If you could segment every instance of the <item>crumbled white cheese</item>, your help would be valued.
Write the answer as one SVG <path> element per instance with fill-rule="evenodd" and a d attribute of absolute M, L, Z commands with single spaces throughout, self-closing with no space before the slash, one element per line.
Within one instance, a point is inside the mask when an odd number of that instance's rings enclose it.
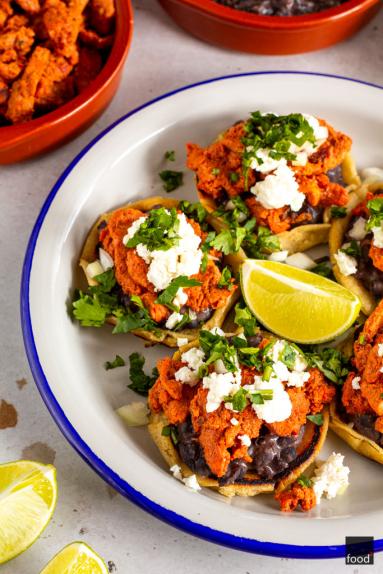
<path fill-rule="evenodd" d="M 165 324 L 165 327 L 170 330 L 174 329 L 175 326 L 183 319 L 184 315 L 180 313 L 177 312 L 173 312 L 168 318 Z"/>
<path fill-rule="evenodd" d="M 288 250 L 284 250 L 280 251 L 274 252 L 268 255 L 267 259 L 271 261 L 281 262 L 285 262 L 288 256 Z"/>
<path fill-rule="evenodd" d="M 360 389 L 360 385 L 361 377 L 357 376 L 353 378 L 352 383 L 352 387 L 354 390 L 358 390 Z"/>
<path fill-rule="evenodd" d="M 203 388 L 208 390 L 206 402 L 206 411 L 209 413 L 214 411 L 219 408 L 225 397 L 234 395 L 238 391 L 241 386 L 240 375 L 229 372 L 221 374 L 213 372 L 203 378 Z M 229 403 L 226 403 L 226 408 Z"/>
<path fill-rule="evenodd" d="M 257 390 L 264 390 L 271 389 L 273 392 L 273 396 L 271 400 L 265 400 L 263 404 L 251 404 L 258 417 L 268 423 L 279 422 L 287 419 L 291 415 L 292 409 L 292 404 L 290 398 L 283 385 L 278 379 L 272 376 L 268 382 L 264 381 L 259 376 L 255 376 L 253 385 L 245 385 L 244 388 L 250 392 L 253 392 Z"/>
<path fill-rule="evenodd" d="M 186 366 L 183 366 L 175 372 L 175 379 L 180 382 L 183 383 L 193 386 L 199 381 L 198 373 L 195 371 Z"/>
<path fill-rule="evenodd" d="M 183 480 L 181 469 L 182 468 L 178 465 L 176 464 L 169 468 L 175 478 L 181 481 Z"/>
<path fill-rule="evenodd" d="M 354 223 L 348 234 L 353 239 L 357 241 L 360 241 L 364 239 L 367 233 L 366 229 L 365 228 L 366 223 L 366 219 L 362 217 L 358 217 Z"/>
<path fill-rule="evenodd" d="M 113 259 L 103 248 L 99 248 L 99 259 L 102 266 L 104 270 L 105 271 L 114 267 L 114 263 Z"/>
<path fill-rule="evenodd" d="M 308 122 L 313 129 L 314 134 L 315 142 L 314 144 L 310 142 L 306 141 L 302 145 L 298 146 L 292 143 L 290 146 L 289 151 L 297 156 L 296 160 L 291 161 L 293 165 L 303 166 L 307 163 L 309 156 L 313 153 L 325 142 L 328 137 L 328 130 L 326 126 L 322 126 L 317 119 L 313 116 L 306 114 L 302 114 Z"/>
<path fill-rule="evenodd" d="M 188 344 L 189 341 L 188 338 L 180 337 L 178 338 L 177 339 L 177 346 L 180 347 L 181 347 Z"/>
<path fill-rule="evenodd" d="M 234 417 L 230 419 L 230 421 L 233 426 L 237 426 L 239 425 L 239 421 L 235 418 Z"/>
<path fill-rule="evenodd" d="M 159 250 L 149 251 L 146 246 L 142 244 L 137 244 L 136 249 L 137 253 L 149 266 L 147 277 L 150 282 L 154 285 L 156 291 L 160 291 L 168 287 L 172 280 L 180 276 L 185 276 L 189 277 L 199 272 L 203 254 L 200 248 L 201 239 L 195 232 L 192 226 L 187 221 L 186 216 L 182 213 L 177 215 L 179 226 L 177 232 L 179 239 L 177 244 L 166 250 Z M 146 217 L 142 217 L 132 223 L 123 239 L 124 245 L 133 237 Z"/>
<path fill-rule="evenodd" d="M 372 228 L 373 238 L 373 245 L 379 248 L 383 248 L 383 226 L 382 224 L 378 227 L 374 227 Z"/>
<path fill-rule="evenodd" d="M 315 267 L 316 265 L 315 261 L 305 253 L 297 252 L 287 257 L 285 261 L 286 264 L 297 268 L 305 270 L 309 270 Z"/>
<path fill-rule="evenodd" d="M 239 439 L 243 446 L 247 446 L 247 447 L 251 445 L 251 441 L 250 437 L 246 434 L 242 435 L 238 435 L 238 439 Z"/>
<path fill-rule="evenodd" d="M 202 364 L 205 354 L 200 348 L 193 347 L 181 355 L 181 361 L 187 365 L 182 367 L 175 372 L 175 379 L 180 382 L 188 384 L 191 386 L 195 385 L 199 380 L 198 371 Z"/>
<path fill-rule="evenodd" d="M 200 368 L 204 361 L 205 354 L 202 349 L 196 347 L 192 347 L 192 348 L 182 354 L 181 357 L 182 362 L 186 363 L 189 368 L 196 371 Z"/>
<path fill-rule="evenodd" d="M 383 357 L 383 343 L 379 343 L 378 346 L 378 355 L 379 357 Z"/>
<path fill-rule="evenodd" d="M 310 373 L 305 371 L 308 365 L 303 356 L 294 348 L 295 355 L 295 359 L 292 371 L 280 359 L 286 345 L 286 341 L 282 340 L 277 340 L 268 352 L 268 355 L 273 361 L 272 367 L 274 372 L 274 376 L 282 382 L 286 382 L 287 386 L 301 387 L 310 379 Z"/>
<path fill-rule="evenodd" d="M 200 491 L 201 487 L 198 482 L 195 474 L 191 475 L 182 479 L 183 482 L 187 488 L 194 492 Z"/>
<path fill-rule="evenodd" d="M 255 196 L 258 201 L 267 209 L 280 208 L 288 205 L 293 211 L 300 211 L 305 199 L 305 194 L 299 192 L 299 186 L 293 171 L 287 165 L 281 164 L 274 172 L 266 176 L 264 180 L 257 182 L 250 190 Z"/>
<path fill-rule="evenodd" d="M 186 304 L 187 300 L 188 300 L 188 296 L 183 289 L 184 288 L 179 288 L 174 299 L 173 300 L 172 304 L 179 308 Z"/>
<path fill-rule="evenodd" d="M 275 159 L 270 156 L 270 150 L 261 148 L 256 151 L 257 157 L 253 158 L 250 164 L 250 168 L 262 173 L 268 173 L 273 171 L 277 169 L 281 165 L 287 165 L 287 161 L 283 158 L 279 159 Z M 252 146 L 249 146 L 248 151 L 252 152 Z"/>
<path fill-rule="evenodd" d="M 355 258 L 339 250 L 334 256 L 340 271 L 343 275 L 347 276 L 355 274 L 357 270 L 357 262 Z"/>
<path fill-rule="evenodd" d="M 338 453 L 332 453 L 329 458 L 314 470 L 315 475 L 312 479 L 313 487 L 318 505 L 323 494 L 326 498 L 331 499 L 338 495 L 343 493 L 349 484 L 348 476 L 350 471 L 348 467 L 343 464 L 344 456 Z"/>

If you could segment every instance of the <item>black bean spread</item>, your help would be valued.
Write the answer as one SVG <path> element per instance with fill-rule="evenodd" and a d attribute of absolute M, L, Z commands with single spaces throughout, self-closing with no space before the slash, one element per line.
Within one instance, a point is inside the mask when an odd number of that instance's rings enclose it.
<path fill-rule="evenodd" d="M 309 14 L 318 12 L 341 5 L 348 0 L 214 0 L 220 4 L 238 10 L 265 16 L 296 16 Z"/>

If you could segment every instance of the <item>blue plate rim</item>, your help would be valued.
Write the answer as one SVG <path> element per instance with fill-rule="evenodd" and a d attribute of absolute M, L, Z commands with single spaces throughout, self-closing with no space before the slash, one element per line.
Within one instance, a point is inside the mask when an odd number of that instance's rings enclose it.
<path fill-rule="evenodd" d="M 250 72 L 220 76 L 193 83 L 173 90 L 154 98 L 135 108 L 115 121 L 102 131 L 79 152 L 59 177 L 45 200 L 34 226 L 28 243 L 23 265 L 21 281 L 20 302 L 21 325 L 25 349 L 30 368 L 38 390 L 52 417 L 67 440 L 79 454 L 103 479 L 124 496 L 151 515 L 181 530 L 198 537 L 223 546 L 266 556 L 308 559 L 318 559 L 345 557 L 345 545 L 321 546 L 304 546 L 275 543 L 240 537 L 208 527 L 190 520 L 154 502 L 131 486 L 110 468 L 92 451 L 70 423 L 55 397 L 50 387 L 41 365 L 34 340 L 29 303 L 29 289 L 33 258 L 38 237 L 46 216 L 55 197 L 65 180 L 81 159 L 93 146 L 120 123 L 157 102 L 184 91 L 203 85 L 235 78 L 263 75 L 303 75 L 329 78 L 352 82 L 383 90 L 382 85 L 341 75 L 293 70 L 271 70 L 267 71 Z M 374 550 L 378 552 L 383 550 L 383 539 L 374 540 Z"/>

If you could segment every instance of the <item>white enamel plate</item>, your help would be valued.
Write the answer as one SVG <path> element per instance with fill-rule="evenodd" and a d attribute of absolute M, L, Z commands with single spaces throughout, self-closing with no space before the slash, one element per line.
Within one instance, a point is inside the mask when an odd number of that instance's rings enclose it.
<path fill-rule="evenodd" d="M 115 488 L 152 514 L 186 531 L 222 544 L 263 554 L 297 557 L 334 557 L 344 555 L 344 537 L 370 535 L 381 538 L 383 511 L 382 467 L 359 456 L 330 433 L 322 455 L 326 456 L 333 450 L 343 453 L 350 470 L 351 484 L 345 494 L 333 500 L 325 500 L 310 514 L 281 515 L 272 496 L 227 499 L 211 491 L 191 492 L 172 477 L 145 429 L 127 429 L 114 412 L 116 408 L 138 397 L 127 389 L 128 368 L 105 372 L 103 363 L 119 354 L 126 359 L 132 351 L 146 354 L 148 368 L 169 350 L 160 347 L 145 349 L 143 342 L 130 335 L 112 335 L 110 329 L 81 328 L 71 320 L 68 310 L 74 287 L 80 283 L 77 260 L 87 232 L 99 214 L 137 198 L 162 193 L 158 172 L 164 169 L 163 157 L 166 150 L 175 150 L 177 159 L 170 169 L 184 169 L 186 142 L 206 144 L 229 125 L 256 110 L 284 113 L 299 111 L 322 117 L 353 138 L 353 153 L 359 168 L 383 163 L 383 88 L 351 80 L 321 75 L 277 72 L 243 75 L 218 79 L 182 89 L 151 102 L 116 122 L 81 152 L 59 179 L 48 197 L 34 228 L 26 254 L 22 285 L 22 320 L 26 349 L 33 374 L 44 401 L 67 439 L 93 468 Z M 196 200 L 192 175 L 188 174 L 176 197 Z M 383 550 L 381 539 L 376 542 L 376 550 Z"/>

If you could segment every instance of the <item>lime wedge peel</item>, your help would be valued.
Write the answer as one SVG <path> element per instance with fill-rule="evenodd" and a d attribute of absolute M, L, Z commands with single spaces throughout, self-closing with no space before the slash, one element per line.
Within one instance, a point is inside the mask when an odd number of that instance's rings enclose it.
<path fill-rule="evenodd" d="M 347 289 L 335 282 L 311 272 L 286 265 L 282 263 L 263 260 L 247 259 L 241 267 L 241 283 L 243 295 L 247 305 L 259 321 L 269 330 L 279 336 L 301 344 L 314 344 L 323 343 L 334 339 L 346 331 L 354 322 L 359 314 L 361 303 L 357 296 Z"/>
<path fill-rule="evenodd" d="M 31 461 L 23 460 L 0 465 L 0 564 L 4 563 L 20 554 L 33 544 L 48 524 L 56 506 L 57 494 L 56 469 L 51 465 L 46 465 Z"/>
<path fill-rule="evenodd" d="M 63 548 L 58 554 L 57 553 L 40 574 L 108 574 L 108 569 L 104 562 L 99 555 L 92 550 L 89 546 L 82 542 L 74 542 Z"/>

